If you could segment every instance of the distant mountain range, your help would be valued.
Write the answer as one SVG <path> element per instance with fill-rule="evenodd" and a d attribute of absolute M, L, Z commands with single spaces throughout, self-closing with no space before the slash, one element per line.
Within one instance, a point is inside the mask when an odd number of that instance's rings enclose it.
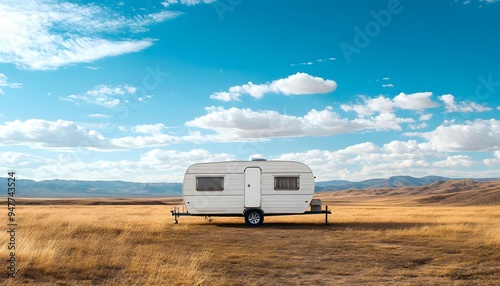
<path fill-rule="evenodd" d="M 156 197 L 177 196 L 181 196 L 182 187 L 182 183 L 141 183 L 118 181 L 91 181 L 69 180 L 52 180 L 36 181 L 25 179 L 21 179 L 16 181 L 16 196 L 26 198 L 97 198 L 120 197 Z M 0 178 L 0 188 L 4 190 L 7 185 L 7 178 Z M 1 197 L 5 194 L 0 194 Z"/>
<path fill-rule="evenodd" d="M 16 197 L 31 198 L 101 198 L 124 197 L 165 197 L 180 196 L 182 189 L 182 183 L 141 183 L 118 181 L 91 181 L 69 180 L 54 180 L 36 181 L 25 179 L 16 181 Z M 337 180 L 321 182 L 317 182 L 315 192 L 338 191 L 352 189 L 381 188 L 395 188 L 413 186 L 422 186 L 444 181 L 455 180 L 450 178 L 435 176 L 429 176 L 421 178 L 417 178 L 409 176 L 394 176 L 387 179 L 372 179 L 359 182 L 353 182 L 342 180 Z M 7 178 L 0 178 L 0 189 L 6 190 L 7 182 Z M 495 179 L 473 179 L 477 181 L 486 181 Z M 6 196 L 6 191 L 5 194 L 0 194 L 0 196 Z"/>
<path fill-rule="evenodd" d="M 353 182 L 342 180 L 337 180 L 321 182 L 316 182 L 316 192 L 329 191 L 335 191 L 353 189 L 378 188 L 396 188 L 410 186 L 422 186 L 430 184 L 441 181 L 454 180 L 446 177 L 434 176 L 428 176 L 420 178 L 417 178 L 409 176 L 394 176 L 387 179 L 372 179 L 366 180 L 359 182 Z"/>

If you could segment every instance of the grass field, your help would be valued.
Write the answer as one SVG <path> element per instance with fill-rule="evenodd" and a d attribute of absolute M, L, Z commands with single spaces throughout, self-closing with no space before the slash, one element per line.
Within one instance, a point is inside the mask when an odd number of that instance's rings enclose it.
<path fill-rule="evenodd" d="M 200 217 L 181 217 L 179 224 L 174 226 L 168 205 L 35 205 L 19 206 L 16 211 L 18 222 L 17 239 L 18 273 L 16 278 L 7 278 L 6 267 L 1 267 L 0 284 L 5 285 L 221 285 L 370 285 L 383 284 L 412 285 L 496 285 L 500 279 L 500 208 L 496 206 L 387 206 L 375 203 L 370 205 L 366 202 L 362 205 L 332 206 L 331 225 L 324 225 L 324 215 L 268 217 L 261 228 L 245 227 L 243 218 L 215 218 L 211 223 Z M 5 246 L 0 252 L 6 266 L 7 250 Z M 5 234 L 1 236 L 3 246 L 8 239 Z"/>

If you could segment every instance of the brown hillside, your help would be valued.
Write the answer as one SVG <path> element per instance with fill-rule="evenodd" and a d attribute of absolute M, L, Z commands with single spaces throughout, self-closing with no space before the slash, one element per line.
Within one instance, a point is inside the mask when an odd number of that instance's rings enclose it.
<path fill-rule="evenodd" d="M 417 205 L 443 205 L 466 206 L 477 206 L 500 205 L 500 180 L 484 182 L 479 182 L 471 180 L 454 180 L 450 181 L 438 182 L 426 186 L 393 188 L 383 188 L 340 191 L 316 195 L 330 205 L 358 205 L 378 203 L 382 204 Z"/>
<path fill-rule="evenodd" d="M 458 205 L 471 206 L 475 205 L 479 206 L 486 205 L 500 205 L 500 180 L 488 182 L 476 182 L 468 180 L 462 181 L 453 181 L 447 182 L 434 186 L 434 188 L 430 188 L 430 192 L 426 194 L 426 196 L 418 200 L 419 203 L 426 204 L 445 204 Z"/>

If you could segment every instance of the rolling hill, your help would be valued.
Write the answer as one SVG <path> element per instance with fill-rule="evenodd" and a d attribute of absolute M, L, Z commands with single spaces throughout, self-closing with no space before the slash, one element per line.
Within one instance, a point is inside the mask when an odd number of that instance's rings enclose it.
<path fill-rule="evenodd" d="M 352 189 L 380 188 L 396 188 L 408 186 L 422 186 L 430 184 L 441 181 L 453 180 L 453 179 L 444 177 L 436 176 L 428 176 L 420 178 L 417 178 L 409 176 L 393 176 L 387 179 L 372 179 L 366 180 L 359 182 L 353 182 L 342 180 L 337 180 L 321 182 L 316 183 L 316 192 L 328 191 L 332 191 Z"/>
<path fill-rule="evenodd" d="M 418 205 L 443 205 L 466 206 L 487 206 L 500 205 L 500 180 L 480 181 L 468 179 L 462 180 L 453 180 L 441 181 L 422 186 L 411 186 L 396 188 L 376 188 L 354 189 L 332 192 L 320 193 L 319 198 L 333 205 L 349 205 L 380 204 L 403 205 L 407 206 Z"/>
<path fill-rule="evenodd" d="M 485 180 L 485 186 L 494 179 L 458 180 L 444 177 L 432 176 L 417 178 L 406 176 L 394 176 L 387 179 L 373 179 L 360 182 L 339 181 L 316 182 L 316 193 L 335 192 L 342 196 L 363 196 L 367 197 L 374 196 L 380 197 L 402 195 L 423 196 L 423 194 L 437 196 L 429 199 L 428 203 L 444 200 L 450 201 L 461 199 L 454 193 L 475 190 Z M 24 179 L 17 181 L 17 197 L 32 198 L 142 198 L 174 197 L 181 195 L 182 183 L 141 183 L 118 181 L 91 181 L 69 180 L 54 180 L 36 181 Z M 7 186 L 7 178 L 0 178 L 0 186 Z"/>
<path fill-rule="evenodd" d="M 155 197 L 180 196 L 182 188 L 182 183 L 139 183 L 119 181 L 91 181 L 69 180 L 53 180 L 37 181 L 22 179 L 17 181 L 16 187 L 17 189 L 16 197 L 49 198 L 96 198 L 119 197 Z M 7 178 L 0 178 L 0 186 L 7 186 Z"/>

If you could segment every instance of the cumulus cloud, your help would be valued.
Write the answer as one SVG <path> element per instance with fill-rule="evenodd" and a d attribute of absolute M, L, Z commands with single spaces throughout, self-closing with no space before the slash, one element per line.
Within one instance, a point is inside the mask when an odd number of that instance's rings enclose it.
<path fill-rule="evenodd" d="M 111 146 L 119 148 L 128 149 L 143 148 L 150 147 L 163 146 L 170 145 L 182 141 L 177 137 L 165 134 L 154 134 L 150 136 L 134 136 L 136 137 L 131 136 L 119 138 L 110 139 Z"/>
<path fill-rule="evenodd" d="M 476 161 L 475 163 L 469 156 L 463 155 L 456 155 L 454 156 L 448 156 L 445 160 L 439 161 L 434 163 L 435 166 L 442 167 L 462 167 L 467 166 L 465 167 L 476 165 Z"/>
<path fill-rule="evenodd" d="M 95 130 L 87 130 L 73 122 L 61 120 L 54 121 L 50 121 L 38 119 L 31 119 L 25 121 L 17 120 L 0 125 L 0 145 L 6 146 L 13 145 L 27 145 L 33 148 L 68 148 L 89 147 L 93 145 L 102 146 L 107 145 L 106 139 Z"/>
<path fill-rule="evenodd" d="M 109 115 L 104 114 L 100 114 L 96 113 L 97 114 L 90 114 L 86 116 L 93 118 L 98 118 L 102 119 L 107 118 L 111 118 L 111 116 Z"/>
<path fill-rule="evenodd" d="M 297 160 L 305 163 L 311 167 L 318 181 L 335 179 L 356 180 L 361 180 L 379 177 L 384 178 L 396 175 L 409 175 L 419 176 L 434 175 L 436 170 L 432 165 L 432 161 L 440 155 L 434 150 L 430 149 L 424 144 L 420 144 L 413 140 L 407 141 L 393 141 L 383 145 L 379 146 L 371 142 L 366 142 L 346 147 L 346 148 L 334 151 L 328 150 L 311 150 L 304 152 L 283 154 L 276 158 L 283 160 Z"/>
<path fill-rule="evenodd" d="M 368 118 L 359 118 L 352 120 L 342 118 L 329 107 L 320 111 L 313 109 L 305 115 L 301 117 L 281 114 L 275 111 L 266 110 L 264 111 L 254 111 L 250 109 L 244 109 L 234 108 L 226 109 L 222 107 L 211 107 L 205 108 L 208 114 L 194 119 L 185 123 L 187 127 L 195 127 L 210 130 L 216 134 L 208 135 L 204 139 L 211 141 L 238 141 L 250 139 L 261 139 L 279 137 L 324 136 L 347 133 L 351 133 L 364 130 L 401 130 L 400 124 L 415 122 L 410 118 L 399 118 L 391 113 L 384 113 Z M 197 140 L 201 139 L 199 133 L 194 134 Z M 184 138 L 187 140 L 192 140 L 195 138 Z"/>
<path fill-rule="evenodd" d="M 408 175 L 418 177 L 437 175 L 453 177 L 482 177 L 489 176 L 498 177 L 498 170 L 490 167 L 488 171 L 479 171 L 475 168 L 482 163 L 486 165 L 500 165 L 500 151 L 495 151 L 495 158 L 487 159 L 482 162 L 463 154 L 453 155 L 438 150 L 426 142 L 420 143 L 415 140 L 402 141 L 396 140 L 382 145 L 378 145 L 371 142 L 365 142 L 337 150 L 309 150 L 302 152 L 283 154 L 271 159 L 292 160 L 303 162 L 310 166 L 319 181 L 338 179 L 354 181 L 377 178 L 386 178 L 397 175 Z"/>
<path fill-rule="evenodd" d="M 386 178 L 396 175 L 407 175 L 419 177 L 430 175 L 438 175 L 456 177 L 471 177 L 498 176 L 498 170 L 490 166 L 500 165 L 500 151 L 495 151 L 493 158 L 477 161 L 466 155 L 451 155 L 441 152 L 427 143 L 419 143 L 415 140 L 401 141 L 397 140 L 384 144 L 378 145 L 372 142 L 365 142 L 353 145 L 337 150 L 307 150 L 295 153 L 286 153 L 268 158 L 275 160 L 293 160 L 303 162 L 311 167 L 318 181 L 337 179 L 343 179 L 353 181 L 375 178 Z M 130 180 L 146 182 L 180 182 L 187 167 L 195 163 L 217 161 L 227 161 L 241 159 L 227 153 L 216 153 L 203 149 L 195 149 L 184 151 L 175 150 L 153 149 L 141 154 L 135 159 L 122 160 L 104 159 L 89 162 L 71 153 L 58 154 L 55 158 L 49 158 L 16 152 L 0 152 L 0 165 L 7 165 L 23 173 L 24 178 L 39 179 L 53 179 L 60 178 L 85 180 L 89 177 L 99 180 Z M 471 168 L 482 163 L 489 166 L 489 171 L 478 171 Z M 254 156 L 262 157 L 261 153 Z"/>
<path fill-rule="evenodd" d="M 209 98 L 225 101 L 240 100 L 240 95 L 247 94 L 257 99 L 262 98 L 267 93 L 272 93 L 288 95 L 293 95 L 316 94 L 332 92 L 336 89 L 337 85 L 335 81 L 312 76 L 306 73 L 296 73 L 285 78 L 276 80 L 270 83 L 262 84 L 255 84 L 251 82 L 240 86 L 234 86 L 229 88 L 229 91 L 215 92 Z"/>
<path fill-rule="evenodd" d="M 102 58 L 140 51 L 154 44 L 154 39 L 147 38 L 135 39 L 130 37 L 147 30 L 148 26 L 177 17 L 180 13 L 168 11 L 164 11 L 148 14 L 139 14 L 131 16 L 124 16 L 108 7 L 100 6 L 94 3 L 84 4 L 46 0 L 36 1 L 32 0 L 22 1 L 7 0 L 0 3 L 0 29 L 3 33 L 0 33 L 0 63 L 14 63 L 19 69 L 40 70 L 53 70 L 63 66 L 97 60 Z M 113 39 L 108 35 L 114 35 Z"/>
<path fill-rule="evenodd" d="M 47 164 L 51 161 L 47 159 L 40 156 L 29 154 L 17 152 L 9 152 L 0 153 L 0 159 L 1 165 L 5 166 L 9 166 L 12 168 L 23 167 L 36 168 L 43 165 Z"/>
<path fill-rule="evenodd" d="M 149 124 L 137 125 L 132 128 L 133 131 L 138 133 L 153 134 L 157 134 L 161 133 L 161 130 L 167 127 L 164 124 L 160 123 L 157 124 Z"/>
<path fill-rule="evenodd" d="M 427 121 L 431 119 L 433 115 L 434 114 L 428 113 L 426 114 L 424 114 L 420 115 L 419 120 L 422 121 Z"/>
<path fill-rule="evenodd" d="M 381 113 L 392 112 L 394 111 L 393 107 L 394 105 L 391 99 L 387 98 L 383 96 L 380 96 L 376 98 L 371 98 L 361 97 L 364 103 L 365 104 L 359 104 L 351 105 L 345 104 L 341 105 L 341 109 L 347 112 L 352 111 L 356 112 L 360 117 L 368 116 L 372 115 L 377 112 Z"/>
<path fill-rule="evenodd" d="M 117 180 L 143 182 L 181 182 L 186 168 L 195 163 L 203 162 L 236 160 L 233 155 L 225 153 L 212 153 L 203 149 L 196 149 L 185 151 L 153 149 L 140 155 L 136 160 L 108 160 L 102 159 L 95 161 L 87 162 L 71 153 L 60 154 L 53 158 L 47 158 L 24 153 L 14 152 L 0 152 L 0 165 L 12 167 L 22 174 L 24 178 L 28 178 L 36 180 L 57 179 L 64 178 L 70 180 L 87 180 L 91 178 L 95 180 Z"/>
<path fill-rule="evenodd" d="M 116 107 L 126 102 L 131 98 L 136 96 L 137 92 L 137 88 L 129 85 L 123 85 L 114 86 L 108 85 L 100 85 L 96 86 L 82 95 L 70 95 L 66 97 L 62 97 L 59 99 L 72 102 L 78 105 L 85 104 L 89 104 L 98 105 L 104 107 L 111 108 Z M 135 98 L 139 101 L 143 101 L 144 99 L 140 97 Z"/>
<path fill-rule="evenodd" d="M 439 104 L 431 100 L 432 92 L 420 92 L 411 94 L 400 93 L 392 99 L 385 97 L 381 95 L 375 98 L 361 96 L 362 104 L 345 104 L 341 105 L 341 109 L 347 112 L 352 111 L 356 112 L 361 117 L 369 116 L 377 113 L 388 113 L 392 112 L 396 109 L 409 110 L 422 111 L 429 108 L 434 108 L 439 106 Z"/>
<path fill-rule="evenodd" d="M 447 112 L 483 112 L 492 110 L 492 108 L 488 107 L 484 104 L 481 105 L 471 101 L 465 101 L 458 103 L 456 103 L 453 95 L 450 94 L 446 94 L 439 97 L 439 99 L 445 103 Z"/>
<path fill-rule="evenodd" d="M 167 165 L 172 165 L 185 166 L 184 170 L 189 166 L 195 163 L 205 162 L 224 161 L 235 160 L 234 155 L 223 153 L 212 154 L 208 150 L 202 149 L 194 149 L 189 151 L 183 152 L 178 151 L 174 150 L 167 150 L 156 149 L 149 151 L 142 155 L 141 158 L 142 165 L 147 165 L 151 167 L 159 167 Z"/>
<path fill-rule="evenodd" d="M 498 150 L 493 153 L 494 157 L 492 158 L 484 159 L 483 161 L 485 165 L 493 166 L 494 165 L 500 165 L 500 150 Z"/>
<path fill-rule="evenodd" d="M 432 131 L 423 133 L 405 133 L 409 136 L 417 136 L 427 139 L 432 146 L 438 150 L 443 151 L 485 151 L 498 150 L 500 147 L 500 121 L 495 119 L 485 120 L 481 119 L 477 119 L 474 121 L 467 121 L 462 124 L 445 124 L 441 125 Z"/>
<path fill-rule="evenodd" d="M 395 106 L 401 109 L 410 110 L 425 110 L 425 109 L 438 107 L 440 105 L 437 103 L 432 101 L 430 98 L 432 96 L 432 92 L 419 92 L 417 93 L 409 94 L 401 93 L 396 96 L 393 100 Z"/>
<path fill-rule="evenodd" d="M 104 68 L 100 66 L 85 66 L 84 68 L 95 71 L 100 70 L 101 70 Z"/>
<path fill-rule="evenodd" d="M 149 136 L 144 136 L 112 138 L 108 138 L 95 130 L 88 130 L 74 122 L 61 120 L 52 121 L 37 119 L 32 119 L 24 121 L 17 120 L 0 125 L 0 146 L 24 145 L 39 149 L 56 149 L 71 152 L 77 152 L 81 150 L 121 150 L 169 145 L 179 142 L 180 138 L 166 134 L 156 133 Z"/>

